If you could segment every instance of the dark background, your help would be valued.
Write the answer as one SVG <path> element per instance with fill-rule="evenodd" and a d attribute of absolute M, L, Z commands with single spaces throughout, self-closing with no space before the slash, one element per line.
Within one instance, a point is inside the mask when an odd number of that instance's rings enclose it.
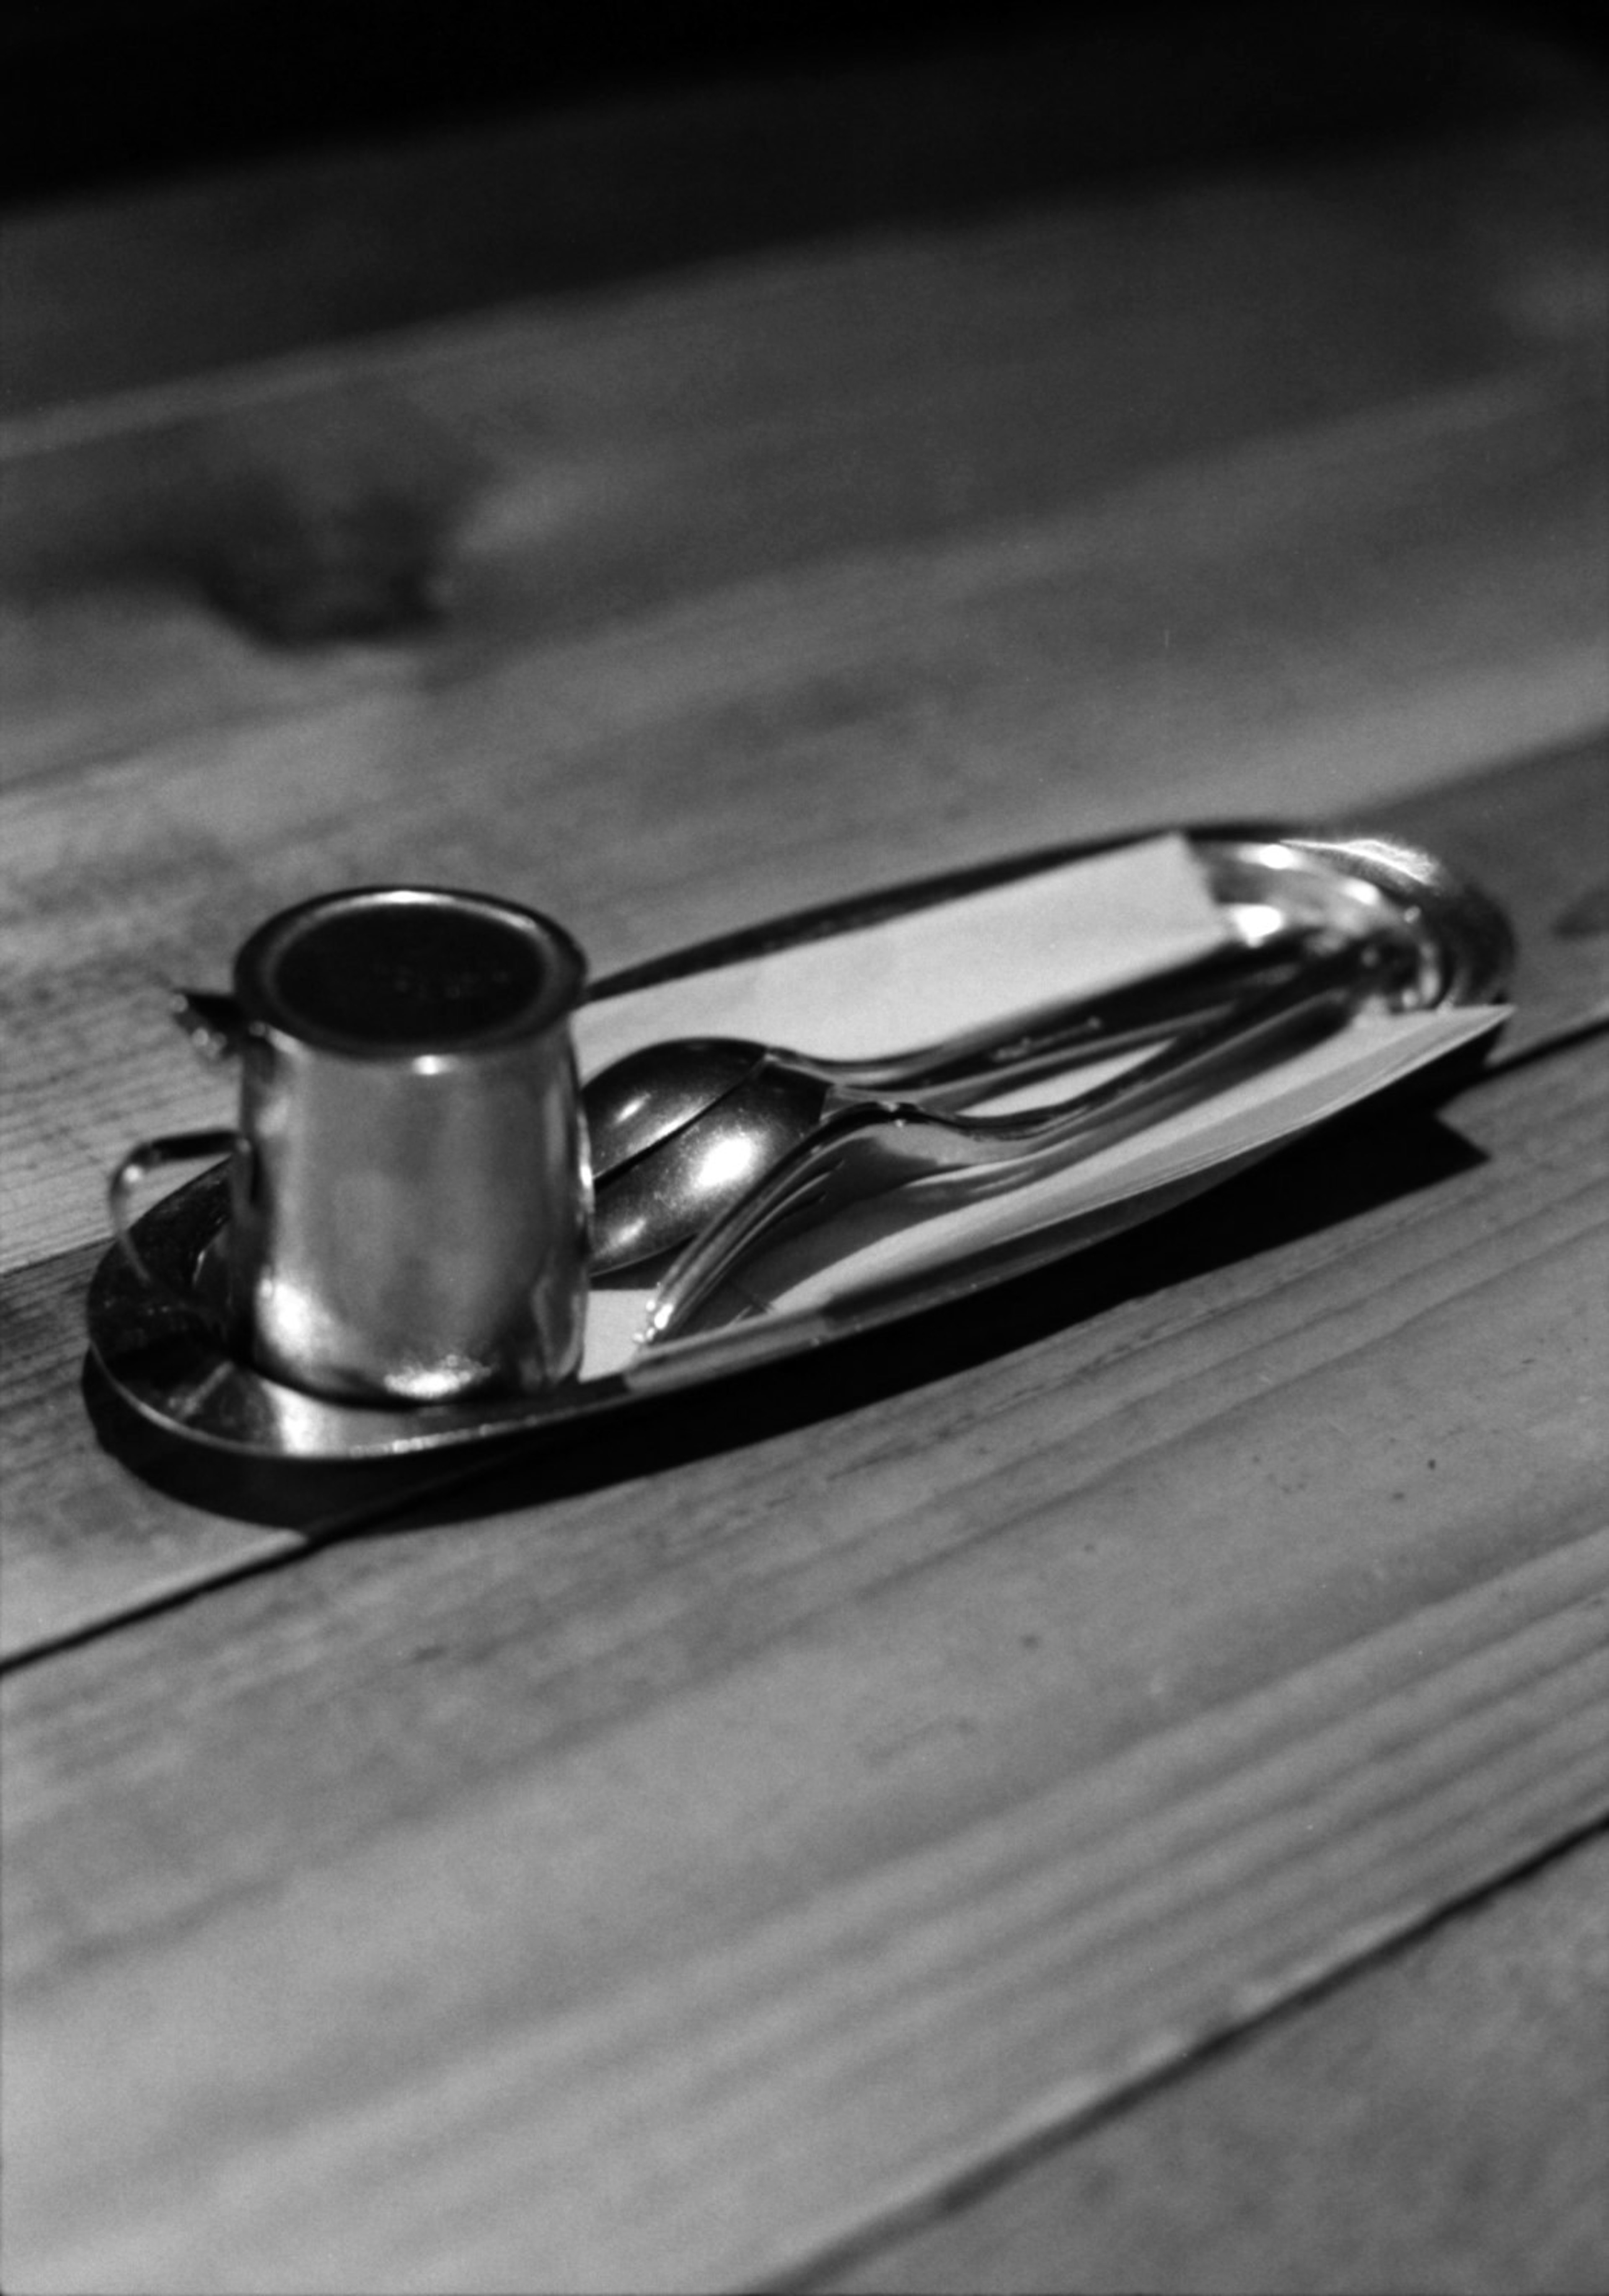
<path fill-rule="evenodd" d="M 1027 38 L 1066 39 L 1085 53 L 1095 86 L 1110 79 L 1113 117 L 1107 138 L 1083 136 L 1088 166 L 1193 155 L 1227 136 L 1239 145 L 1309 140 L 1459 111 L 1499 90 L 1509 45 L 1557 56 L 1562 69 L 1605 70 L 1609 11 L 1583 5 L 1277 10 L 1029 4 L 1031 0 L 929 0 L 916 10 L 879 0 L 694 0 L 691 5 L 548 7 L 483 0 L 429 10 L 376 0 L 12 0 L 0 12 L 0 68 L 7 119 L 0 156 L 0 199 L 14 206 L 361 140 L 383 139 L 538 110 L 638 98 L 717 79 L 819 71 L 945 50 L 993 51 Z M 1189 119 L 1190 58 L 1208 41 L 1232 45 L 1262 95 L 1215 137 L 1211 119 Z M 1146 89 L 1156 91 L 1159 124 L 1144 127 Z"/>

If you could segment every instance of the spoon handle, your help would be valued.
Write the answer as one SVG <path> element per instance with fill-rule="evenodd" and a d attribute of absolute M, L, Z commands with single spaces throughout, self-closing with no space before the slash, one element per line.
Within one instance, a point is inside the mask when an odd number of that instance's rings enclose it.
<path fill-rule="evenodd" d="M 909 1080 L 877 1082 L 870 1067 L 854 1080 L 840 1070 L 835 1089 L 857 1095 L 896 1094 L 933 1111 L 962 1111 L 992 1095 L 1035 1080 L 1159 1046 L 1235 1015 L 1253 996 L 1283 987 L 1306 970 L 1316 947 L 1316 935 L 1306 930 L 1286 932 L 1254 949 L 1242 946 L 1104 995 L 1094 1007 L 1058 1023 L 1025 1024 L 1015 1037 L 952 1053 L 942 1060 L 911 1058 Z"/>
<path fill-rule="evenodd" d="M 811 1066 L 838 1089 L 855 1093 L 920 1095 L 926 1106 L 962 1106 L 999 1087 L 1027 1082 L 1036 1075 L 1115 1057 L 1176 1037 L 1188 1025 L 1219 1017 L 1255 992 L 1279 985 L 1311 955 L 1316 937 L 1312 928 L 1291 926 L 1255 944 L 1237 941 L 1180 964 L 1031 1015 L 1002 1033 L 999 1021 L 952 1039 L 871 1059 L 810 1062 L 796 1053 L 780 1056 Z"/>

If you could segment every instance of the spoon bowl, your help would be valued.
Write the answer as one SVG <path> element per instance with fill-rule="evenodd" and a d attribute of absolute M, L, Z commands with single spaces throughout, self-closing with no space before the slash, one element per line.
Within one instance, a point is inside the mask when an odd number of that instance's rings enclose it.
<path fill-rule="evenodd" d="M 604 1177 L 681 1131 L 748 1078 L 767 1055 L 764 1045 L 734 1038 L 689 1038 L 644 1046 L 611 1063 L 587 1085 L 584 1095 L 594 1179 Z"/>
<path fill-rule="evenodd" d="M 753 1054 L 737 1080 L 693 1119 L 663 1136 L 649 1152 L 617 1168 L 596 1191 L 592 1267 L 600 1276 L 661 1257 L 738 1201 L 841 1101 L 835 1088 L 788 1062 L 767 1059 L 763 1048 L 733 1042 L 734 1052 Z"/>

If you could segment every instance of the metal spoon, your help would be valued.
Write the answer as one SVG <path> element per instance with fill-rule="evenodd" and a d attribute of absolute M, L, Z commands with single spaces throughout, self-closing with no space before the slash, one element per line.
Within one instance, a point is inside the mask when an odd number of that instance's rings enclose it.
<path fill-rule="evenodd" d="M 1310 931 L 1278 933 L 1254 947 L 1239 942 L 1165 973 L 1095 997 L 1083 996 L 995 1029 L 876 1060 L 833 1061 L 736 1038 L 688 1038 L 653 1045 L 622 1058 L 591 1079 L 584 1092 L 596 1191 L 592 1265 L 604 1275 L 663 1255 L 737 1201 L 765 1170 L 836 1110 L 888 1092 L 935 1110 L 958 1107 L 1032 1078 L 1157 1045 L 1194 1022 L 1222 1015 L 1244 997 L 1289 979 L 1312 944 Z"/>
<path fill-rule="evenodd" d="M 693 1115 L 698 1090 L 689 1087 L 679 1103 L 680 1128 L 616 1167 L 605 1160 L 594 1236 L 594 1268 L 605 1275 L 682 1243 L 738 1201 L 773 1160 L 866 1092 L 894 1091 L 914 1104 L 959 1108 L 992 1086 L 1177 1034 L 1192 1021 L 1227 1016 L 1247 996 L 1302 970 L 1307 952 L 1338 937 L 1375 952 L 1375 990 L 1397 1009 L 1425 1009 L 1442 1003 L 1501 998 L 1513 969 L 1515 945 L 1505 914 L 1485 893 L 1418 847 L 1380 834 L 1312 833 L 1252 824 L 1191 831 L 1192 843 L 1216 899 L 1241 938 L 1211 956 L 1103 998 L 1077 1000 L 1022 1029 L 908 1055 L 886 1064 L 829 1064 L 746 1046 L 725 1054 L 728 1090 Z M 607 1070 L 583 1098 L 608 1141 Z"/>
<path fill-rule="evenodd" d="M 1381 982 L 1382 952 L 1366 942 L 1334 942 L 1279 987 L 1246 999 L 1224 1018 L 1197 1025 L 1133 1068 L 1048 1109 L 1010 1116 L 941 1115 L 907 1102 L 870 1100 L 841 1107 L 789 1151 L 739 1202 L 704 1229 L 671 1265 L 652 1297 L 639 1343 L 649 1346 L 759 1312 L 763 1302 L 752 1296 L 756 1270 L 774 1246 L 851 1207 L 917 1180 L 957 1179 L 991 1193 L 1015 1187 L 1105 1149 L 1157 1117 L 1192 1104 L 1348 1021 Z"/>

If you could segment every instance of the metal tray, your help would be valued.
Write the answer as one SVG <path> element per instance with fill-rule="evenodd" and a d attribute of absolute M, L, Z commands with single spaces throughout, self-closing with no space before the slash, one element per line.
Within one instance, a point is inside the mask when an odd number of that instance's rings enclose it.
<path fill-rule="evenodd" d="M 573 1438 L 674 1391 L 704 1388 L 955 1301 L 1145 1221 L 1243 1168 L 1250 1158 L 1221 1161 L 1186 1182 L 1128 1197 L 1097 1218 L 1042 1230 L 877 1293 L 854 1294 L 798 1315 L 776 1314 L 646 1351 L 610 1375 L 581 1379 L 543 1396 L 406 1408 L 363 1406 L 322 1398 L 270 1380 L 223 1352 L 202 1325 L 138 1275 L 119 1250 L 109 1250 L 91 1283 L 87 1311 L 91 1354 L 114 1396 L 143 1423 L 182 1447 L 245 1463 L 319 1465 L 399 1461 L 525 1439 Z M 1248 939 L 1266 933 L 1270 921 L 1364 926 L 1385 907 L 1410 931 L 1418 955 L 1409 1001 L 1420 1008 L 1499 1002 L 1510 980 L 1515 944 L 1505 914 L 1490 898 L 1417 849 L 1370 834 L 1311 832 L 1258 823 L 1184 826 L 1185 834 L 1230 926 Z M 797 913 L 615 973 L 594 986 L 593 1000 L 707 972 L 909 913 L 1137 841 L 1138 833 L 1025 853 Z M 221 1165 L 161 1200 L 135 1224 L 136 1242 L 157 1277 L 193 1295 L 200 1266 L 227 1220 L 227 1179 Z"/>

